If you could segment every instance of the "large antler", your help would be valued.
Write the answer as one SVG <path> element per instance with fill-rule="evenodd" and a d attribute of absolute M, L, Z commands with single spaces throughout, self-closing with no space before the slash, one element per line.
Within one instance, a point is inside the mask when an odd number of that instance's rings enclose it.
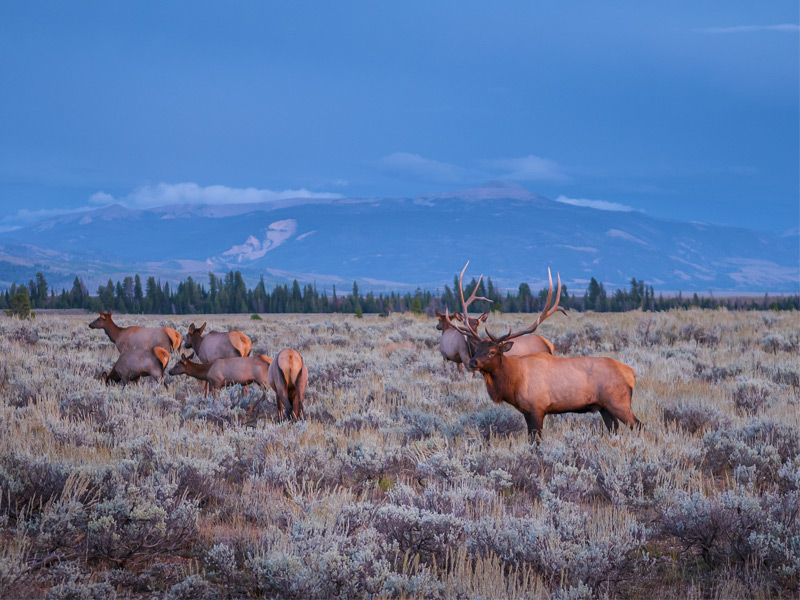
<path fill-rule="evenodd" d="M 482 338 L 472 326 L 468 314 L 468 308 L 471 303 L 476 300 L 480 300 L 492 302 L 490 299 L 476 296 L 478 290 L 482 279 L 482 274 L 481 274 L 469 299 L 465 301 L 463 289 L 463 276 L 470 262 L 467 261 L 459 277 L 459 294 L 463 311 L 462 315 L 464 328 L 454 322 L 455 315 L 451 318 L 448 307 L 446 310 L 445 317 L 451 326 L 463 334 L 478 340 Z"/>
<path fill-rule="evenodd" d="M 485 331 L 491 340 L 496 343 L 501 343 L 534 332 L 542 322 L 555 313 L 559 311 L 566 315 L 568 314 L 565 309 L 559 305 L 561 290 L 560 274 L 558 274 L 558 285 L 555 304 L 551 306 L 553 291 L 553 283 L 550 269 L 548 266 L 549 290 L 545 306 L 534 324 L 527 329 L 518 332 L 512 333 L 511 328 L 507 334 L 498 337 L 494 336 L 485 326 Z"/>

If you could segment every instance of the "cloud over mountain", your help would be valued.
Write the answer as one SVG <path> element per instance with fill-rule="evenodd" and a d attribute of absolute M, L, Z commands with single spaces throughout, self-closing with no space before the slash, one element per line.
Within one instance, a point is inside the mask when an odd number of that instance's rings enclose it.
<path fill-rule="evenodd" d="M 216 205 L 256 203 L 298 198 L 331 199 L 342 198 L 341 193 L 313 192 L 303 188 L 295 190 L 273 190 L 253 188 L 238 188 L 219 185 L 203 186 L 190 182 L 173 184 L 163 183 L 139 187 L 130 194 L 116 198 L 102 191 L 95 193 L 90 199 L 91 204 L 102 205 L 117 203 L 130 208 L 151 208 L 161 206 L 185 204 Z"/>

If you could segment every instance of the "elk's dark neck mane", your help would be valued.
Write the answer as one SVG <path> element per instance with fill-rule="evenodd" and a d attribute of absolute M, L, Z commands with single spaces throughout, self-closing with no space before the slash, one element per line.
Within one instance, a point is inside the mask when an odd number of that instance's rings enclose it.
<path fill-rule="evenodd" d="M 498 358 L 498 365 L 491 371 L 482 371 L 488 392 L 493 401 L 498 402 L 506 401 L 513 405 L 513 390 L 516 388 L 515 383 L 518 378 L 518 372 L 513 363 L 515 359 L 502 356 L 501 354 Z"/>

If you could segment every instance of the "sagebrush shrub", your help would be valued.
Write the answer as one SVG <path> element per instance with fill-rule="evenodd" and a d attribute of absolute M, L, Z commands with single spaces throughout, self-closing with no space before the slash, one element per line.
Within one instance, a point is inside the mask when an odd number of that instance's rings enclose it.
<path fill-rule="evenodd" d="M 800 495 L 796 492 L 785 494 L 768 493 L 756 495 L 742 486 L 709 497 L 697 492 L 690 494 L 680 490 L 673 492 L 664 490 L 662 502 L 658 504 L 662 531 L 676 538 L 686 547 L 695 549 L 706 564 L 713 568 L 725 565 L 737 565 L 740 569 L 760 567 L 768 573 L 775 586 L 787 592 L 796 591 L 800 574 L 800 521 L 797 512 Z"/>
<path fill-rule="evenodd" d="M 664 407 L 662 412 L 664 421 L 674 423 L 689 433 L 693 434 L 712 426 L 717 426 L 729 420 L 718 409 L 708 406 L 699 405 L 689 402 Z"/>

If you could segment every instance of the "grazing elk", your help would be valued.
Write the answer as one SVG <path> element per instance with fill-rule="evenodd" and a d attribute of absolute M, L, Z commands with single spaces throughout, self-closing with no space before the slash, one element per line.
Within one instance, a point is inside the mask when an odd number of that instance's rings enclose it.
<path fill-rule="evenodd" d="M 182 354 L 180 361 L 169 371 L 170 375 L 185 374 L 208 383 L 213 393 L 225 386 L 240 384 L 244 386 L 255 382 L 264 390 L 269 383 L 268 374 L 269 365 L 273 361 L 269 357 L 262 355 L 243 357 L 220 358 L 208 363 L 197 363 L 190 361 L 194 354 L 188 357 Z M 204 398 L 207 397 L 208 389 L 204 393 Z"/>
<path fill-rule="evenodd" d="M 245 357 L 250 354 L 252 343 L 248 336 L 239 331 L 223 332 L 210 332 L 203 336 L 207 323 L 204 322 L 202 326 L 197 329 L 193 323 L 189 326 L 188 333 L 184 339 L 184 344 L 187 349 L 193 349 L 201 363 L 206 363 L 221 358 Z M 208 388 L 207 381 L 205 387 L 206 395 Z"/>
<path fill-rule="evenodd" d="M 459 324 L 447 313 L 450 324 L 477 344 L 469 366 L 483 373 L 488 393 L 494 402 L 508 402 L 524 415 L 529 435 L 537 441 L 546 414 L 599 412 L 608 430 L 616 429 L 620 420 L 631 427 L 641 424 L 631 410 L 631 400 L 635 383 L 635 373 L 631 367 L 610 358 L 592 357 L 557 357 L 544 353 L 515 357 L 508 354 L 514 344 L 512 340 L 531 333 L 546 319 L 557 311 L 566 312 L 559 304 L 561 288 L 560 274 L 555 304 L 551 305 L 553 290 L 552 277 L 548 268 L 550 284 L 546 305 L 534 324 L 525 330 L 496 337 L 485 327 L 488 338 L 481 338 L 468 321 Z M 472 299 L 465 302 L 460 278 L 460 295 L 464 316 Z"/>
<path fill-rule="evenodd" d="M 124 386 L 131 381 L 136 381 L 139 377 L 148 375 L 155 379 L 163 379 L 165 369 L 169 361 L 170 356 L 169 352 L 159 346 L 148 349 L 131 348 L 123 351 L 110 372 L 100 375 L 105 383 L 116 382 L 122 382 Z"/>
<path fill-rule="evenodd" d="M 174 329 L 170 327 L 144 327 L 138 326 L 120 327 L 113 322 L 111 311 L 105 312 L 99 311 L 100 316 L 89 324 L 89 328 L 104 330 L 110 339 L 121 353 L 128 349 L 148 349 L 158 346 L 170 352 L 179 348 L 181 343 L 181 335 Z"/>
<path fill-rule="evenodd" d="M 269 368 L 269 384 L 275 392 L 279 420 L 285 418 L 295 421 L 302 417 L 304 413 L 303 401 L 305 389 L 308 377 L 308 371 L 301 356 L 297 351 L 290 349 L 283 349 L 272 361 Z"/>

